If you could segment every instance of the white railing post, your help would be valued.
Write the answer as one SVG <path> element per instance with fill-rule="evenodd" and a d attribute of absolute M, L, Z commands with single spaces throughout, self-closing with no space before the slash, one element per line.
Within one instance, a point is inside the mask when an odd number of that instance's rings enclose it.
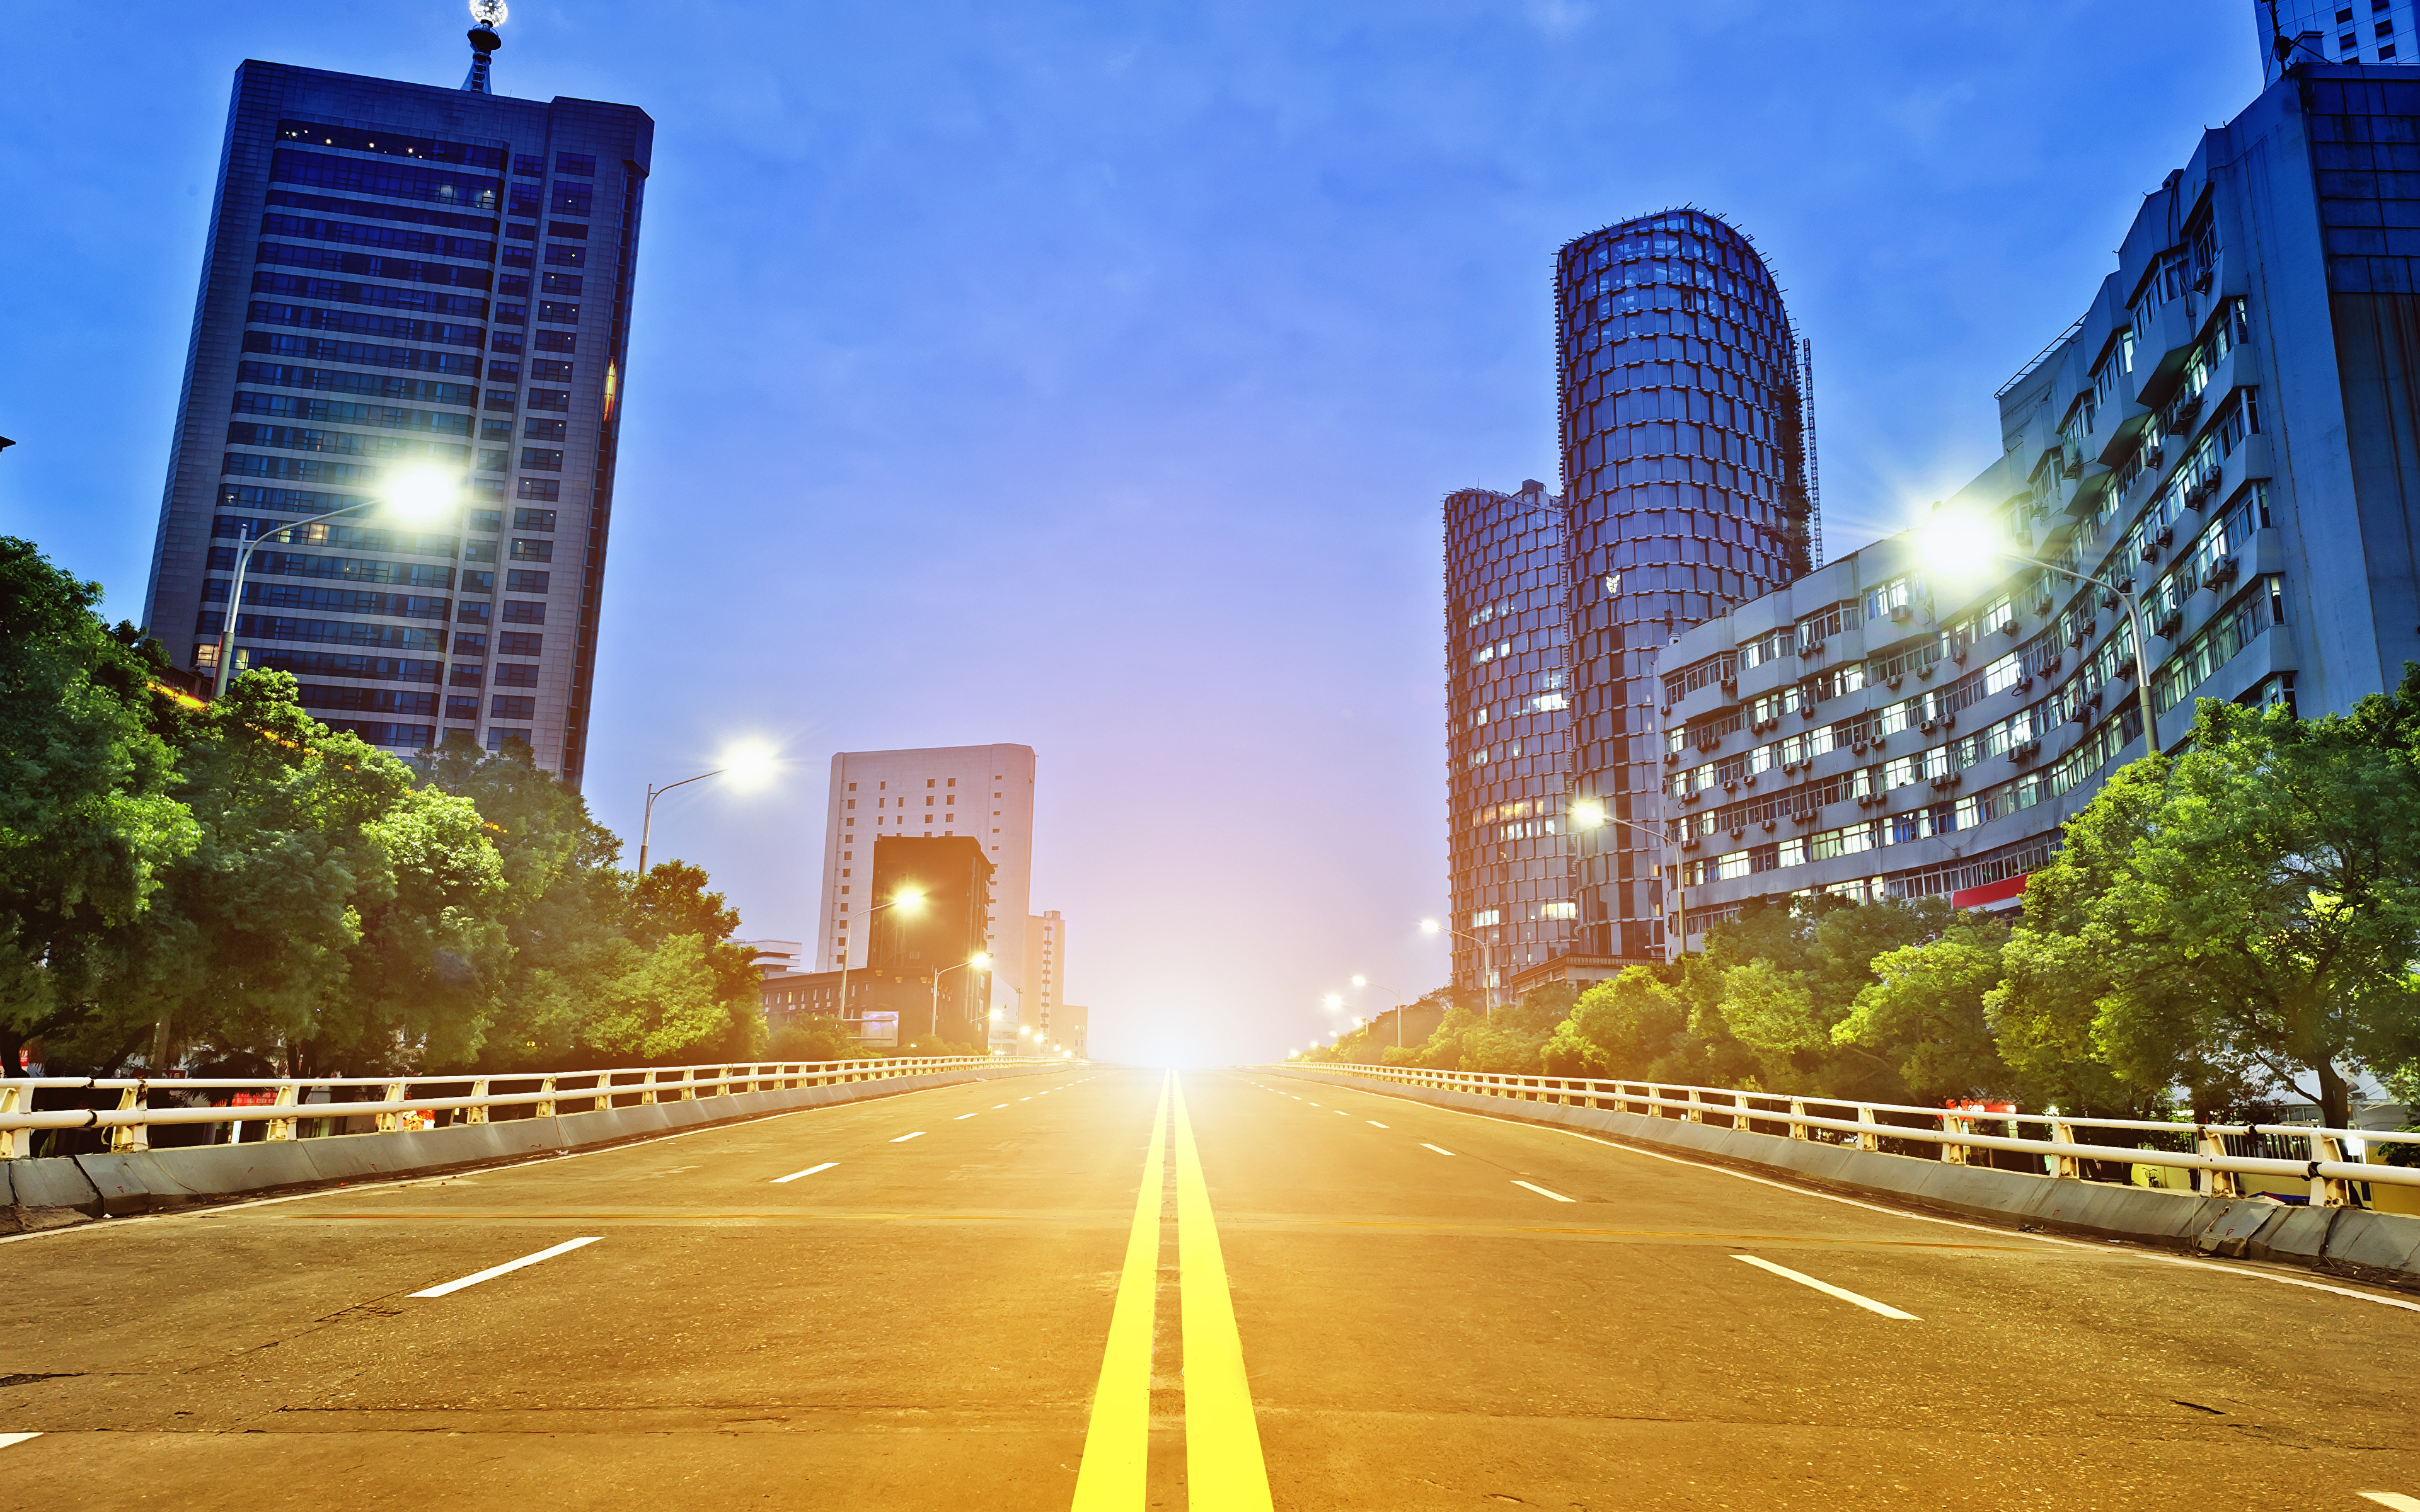
<path fill-rule="evenodd" d="M 2232 1171 L 2206 1167 L 2195 1171 L 2195 1186 L 2200 1196 L 2231 1198 L 2241 1196 L 2238 1176 Z M 2223 1137 L 2205 1126 L 2196 1126 L 2195 1149 L 2202 1156 L 2223 1159 L 2226 1157 Z"/>
<path fill-rule="evenodd" d="M 682 1087 L 680 1101 L 684 1102 L 696 1100 L 697 1069 L 692 1068 L 686 1072 L 681 1079 Z"/>
<path fill-rule="evenodd" d="M 613 1106 L 613 1074 L 611 1070 L 597 1072 L 592 1088 L 594 1095 L 591 1100 L 591 1111 L 610 1110 Z M 548 1087 L 551 1089 L 552 1084 L 551 1080 Z"/>
<path fill-rule="evenodd" d="M 1857 1136 L 1857 1149 L 1867 1151 L 1880 1151 L 1879 1133 L 1868 1132 L 1880 1127 L 1871 1105 L 1858 1104 L 1856 1121 L 1862 1126 Z"/>
<path fill-rule="evenodd" d="M 556 1090 L 556 1077 L 548 1076 L 541 1079 L 540 1097 L 534 1106 L 534 1117 L 544 1119 L 557 1118 Z"/>
<path fill-rule="evenodd" d="M 1703 1120 L 1703 1104 L 1699 1091 L 1694 1086 L 1687 1090 L 1687 1106 L 1684 1117 L 1686 1121 L 1700 1124 Z"/>
<path fill-rule="evenodd" d="M 0 1128 L 0 1160 L 13 1160 L 26 1157 L 30 1150 L 33 1130 Z M 11 1085 L 0 1085 L 0 1118 L 30 1111 L 26 1088 Z"/>
<path fill-rule="evenodd" d="M 1736 1092 L 1732 1094 L 1734 1111 L 1731 1119 L 1732 1130 L 1752 1132 L 1752 1125 L 1746 1094 Z"/>
<path fill-rule="evenodd" d="M 2344 1178 L 2319 1176 L 2315 1171 L 2309 1178 L 2307 1202 L 2312 1207 L 2345 1207 L 2353 1205 L 2351 1183 Z M 2347 1154 L 2341 1138 L 2335 1134 L 2314 1132 L 2307 1135 L 2309 1158 L 2315 1167 L 2319 1163 L 2347 1164 Z"/>
<path fill-rule="evenodd" d="M 658 1072 L 651 1067 L 644 1073 L 640 1099 L 640 1105 L 652 1105 L 658 1102 L 657 1087 Z"/>
<path fill-rule="evenodd" d="M 1797 1140 L 1805 1141 L 1810 1139 L 1810 1132 L 1801 1120 L 1807 1117 L 1806 1103 L 1801 1099 L 1792 1098 L 1790 1103 L 1791 1122 L 1787 1137 Z"/>
<path fill-rule="evenodd" d="M 107 1149 L 113 1152 L 133 1152 L 148 1150 L 147 1123 L 138 1122 L 112 1126 L 107 1138 Z M 122 1112 L 140 1110 L 147 1108 L 147 1084 L 140 1082 L 122 1092 L 118 1110 Z"/>
<path fill-rule="evenodd" d="M 392 1109 L 375 1114 L 375 1126 L 378 1132 L 397 1132 L 401 1126 L 401 1109 Z M 405 1101 L 409 1088 L 409 1082 L 393 1082 L 385 1085 L 381 1102 L 388 1103 L 398 1103 Z"/>
<path fill-rule="evenodd" d="M 2082 1174 L 2080 1158 L 2063 1153 L 2044 1157 L 2050 1175 L 2056 1179 L 2081 1180 Z M 2073 1128 L 2063 1119 L 2052 1119 L 2049 1125 L 2052 1143 L 2075 1144 Z"/>
<path fill-rule="evenodd" d="M 297 1121 L 293 1117 L 269 1119 L 265 1135 L 267 1141 L 289 1141 L 294 1140 Z M 297 1105 L 300 1090 L 299 1083 L 288 1082 L 277 1088 L 273 1106 L 291 1107 Z"/>
<path fill-rule="evenodd" d="M 481 1103 L 463 1110 L 465 1123 L 484 1124 L 489 1121 L 488 1105 Z M 489 1079 L 482 1078 L 473 1080 L 471 1087 L 471 1096 L 485 1099 L 490 1095 L 490 1084 Z"/>
<path fill-rule="evenodd" d="M 1952 1137 L 1941 1145 L 1941 1158 L 1945 1164 L 1969 1165 L 1969 1150 L 1965 1145 L 1955 1141 L 1972 1132 L 1971 1121 L 1946 1110 L 1941 1119 L 1943 1133 Z"/>

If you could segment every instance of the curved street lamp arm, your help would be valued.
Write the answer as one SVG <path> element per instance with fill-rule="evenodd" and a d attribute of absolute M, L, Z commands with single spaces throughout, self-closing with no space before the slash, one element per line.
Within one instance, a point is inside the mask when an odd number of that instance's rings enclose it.
<path fill-rule="evenodd" d="M 2137 596 L 2131 590 L 2121 589 L 2092 576 L 2020 552 L 1995 548 L 1993 553 L 2008 560 L 2022 563 L 2086 585 L 2116 593 L 2127 609 L 2130 629 L 2134 644 L 2138 698 L 2146 728 L 2147 751 L 2151 754 L 2164 754 L 2164 748 L 2158 736 L 2151 685 L 2153 670 L 2149 654 L 2146 625 Z"/>
<path fill-rule="evenodd" d="M 643 810 L 642 841 L 638 859 L 638 874 L 644 878 L 647 873 L 647 856 L 651 833 L 652 808 L 658 798 L 675 788 L 721 774 L 724 769 L 716 769 L 658 788 L 650 783 L 647 787 L 645 802 Z"/>

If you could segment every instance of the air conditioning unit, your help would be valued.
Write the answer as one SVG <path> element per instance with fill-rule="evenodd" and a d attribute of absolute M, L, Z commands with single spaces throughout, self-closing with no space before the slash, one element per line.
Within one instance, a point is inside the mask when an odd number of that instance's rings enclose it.
<path fill-rule="evenodd" d="M 1757 783 L 1757 774 L 1751 772 L 1745 775 L 1742 779 L 1743 784 L 1748 788 L 1754 788 Z"/>
<path fill-rule="evenodd" d="M 1668 750 L 1665 753 L 1664 760 L 1668 765 L 1678 764 L 1681 759 L 1681 752 Z"/>
<path fill-rule="evenodd" d="M 2120 604 L 2120 595 L 2113 589 L 2107 589 L 2102 594 L 2100 601 L 2101 607 L 2104 609 L 2115 609 Z"/>
<path fill-rule="evenodd" d="M 2020 675 L 2010 686 L 2010 689 L 2014 694 L 2022 695 L 2027 692 L 2032 688 L 2034 680 L 2030 675 Z"/>
<path fill-rule="evenodd" d="M 1792 815 L 1794 822 L 1803 825 L 1812 824 L 1818 821 L 1821 812 L 1820 808 L 1798 811 Z"/>
<path fill-rule="evenodd" d="M 1913 606 L 1909 604 L 1900 604 L 1893 607 L 1890 611 L 1890 617 L 1894 622 L 1906 623 L 1913 620 Z"/>
<path fill-rule="evenodd" d="M 1727 794 L 1737 792 L 1739 784 L 1736 779 L 1725 780 L 1723 784 L 1724 790 Z"/>
<path fill-rule="evenodd" d="M 1903 685 L 1903 674 L 1898 674 L 1885 679 L 1885 686 L 1892 690 L 1899 690 Z"/>
<path fill-rule="evenodd" d="M 1735 841 L 1745 837 L 1745 830 L 1744 825 L 1736 825 L 1729 831 L 1731 837 Z"/>
<path fill-rule="evenodd" d="M 2156 533 L 2155 541 L 2157 546 L 2163 549 L 2168 548 L 2173 545 L 2175 532 L 2173 527 L 2164 527 Z"/>
<path fill-rule="evenodd" d="M 1800 645 L 1798 656 L 1803 658 L 1811 658 L 1821 656 L 1825 648 L 1825 642 L 1820 640 Z"/>
<path fill-rule="evenodd" d="M 1920 728 L 1921 732 L 1928 734 L 1933 733 L 1937 728 L 1937 721 L 1931 718 L 1927 718 L 1921 721 Z"/>
<path fill-rule="evenodd" d="M 1932 677 L 1935 668 L 1935 663 L 1927 662 L 1915 669 L 1920 681 L 1928 681 Z"/>
<path fill-rule="evenodd" d="M 1776 827 L 1776 820 L 1768 817 L 1761 822 L 1761 831 L 1771 833 Z"/>
<path fill-rule="evenodd" d="M 1945 791 L 1952 789 L 1960 785 L 1962 779 L 1961 773 L 1954 770 L 1932 778 L 1931 784 L 1936 791 Z"/>
<path fill-rule="evenodd" d="M 1853 743 L 1852 748 L 1853 754 L 1864 754 L 1869 749 L 1869 742 L 1860 740 Z"/>
<path fill-rule="evenodd" d="M 2046 658 L 2040 669 L 2040 674 L 2047 675 L 2058 671 L 2063 664 L 2063 656 L 2054 654 Z"/>
<path fill-rule="evenodd" d="M 2021 633 L 2022 626 L 2020 622 L 2017 618 L 2011 617 L 2002 623 L 2000 627 L 2003 632 L 2011 636 L 2015 636 Z"/>
<path fill-rule="evenodd" d="M 2034 612 L 2040 616 L 2047 616 L 2053 613 L 2055 606 L 2054 596 L 2045 594 L 2038 598 L 2034 607 Z"/>
<path fill-rule="evenodd" d="M 1945 714 L 1941 717 L 1942 727 L 1946 730 L 1954 731 L 1957 723 L 1955 712 L 1953 712 Z"/>
<path fill-rule="evenodd" d="M 2135 658 L 2129 656 L 2119 662 L 2116 670 L 2118 676 L 2132 679 L 2135 674 L 2137 664 Z"/>
<path fill-rule="evenodd" d="M 1699 837 L 1693 835 L 1683 841 L 1680 848 L 1684 852 L 1698 850 L 1700 846 L 1700 841 Z"/>
<path fill-rule="evenodd" d="M 1682 801 L 1686 805 L 1694 805 L 1700 801 L 1702 795 L 1702 790 L 1693 789 L 1683 795 Z"/>
<path fill-rule="evenodd" d="M 2146 563 L 2150 563 L 2157 559 L 2160 549 L 2159 543 L 2154 539 L 2146 539 L 2138 550 L 2138 559 Z"/>
<path fill-rule="evenodd" d="M 2070 450 L 2063 450 L 2059 469 L 2063 476 L 2070 480 L 2077 480 L 2083 475 L 2084 462 L 2080 453 Z"/>
<path fill-rule="evenodd" d="M 2143 471 L 2142 477 L 2149 477 L 2164 465 L 2164 455 L 2163 447 L 2155 445 L 2144 449 L 2141 456 Z"/>
<path fill-rule="evenodd" d="M 2237 557 L 2230 555 L 2216 561 L 2203 573 L 2203 587 L 2212 589 L 2235 581 L 2240 572 L 2240 563 Z"/>
<path fill-rule="evenodd" d="M 1869 808 L 1879 799 L 1873 795 L 1860 795 L 1856 800 L 1860 808 Z"/>
<path fill-rule="evenodd" d="M 1720 681 L 1720 686 L 1726 688 L 1736 688 L 1738 682 L 1737 672 L 1731 672 L 1724 675 Z"/>
<path fill-rule="evenodd" d="M 2164 640 L 2174 640 L 2181 625 L 2181 612 L 2171 609 L 2152 629 L 2151 634 L 2157 638 Z"/>

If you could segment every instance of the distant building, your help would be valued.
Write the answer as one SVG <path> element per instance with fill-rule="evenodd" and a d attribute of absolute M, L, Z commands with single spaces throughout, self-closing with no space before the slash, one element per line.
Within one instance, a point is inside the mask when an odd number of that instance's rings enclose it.
<path fill-rule="evenodd" d="M 877 890 L 871 871 L 876 838 L 972 839 L 993 869 L 985 946 L 996 958 L 996 973 L 1009 985 L 1025 980 L 1025 921 L 1031 900 L 1035 756 L 1029 746 L 991 745 L 834 754 L 832 761 L 821 878 L 822 903 L 815 963 L 824 969 L 838 969 L 845 956 L 854 968 L 868 962 L 868 920 L 889 916 L 871 912 L 890 896 Z"/>
<path fill-rule="evenodd" d="M 984 856 L 982 844 L 972 836 L 934 838 L 883 836 L 873 841 L 873 887 L 885 900 L 911 891 L 923 894 L 921 906 L 887 908 L 875 916 L 869 929 L 867 972 L 924 982 L 930 990 L 921 1014 L 902 1022 L 900 1039 L 906 1043 L 931 1032 L 954 1042 L 982 1046 L 988 1043 L 991 965 L 970 964 L 988 950 L 992 866 Z"/>
<path fill-rule="evenodd" d="M 1018 999 L 1021 1027 L 1031 1031 L 1032 1037 L 1045 1041 L 1055 1037 L 1059 1027 L 1058 1011 L 1063 1003 L 1067 938 L 1066 923 L 1057 910 L 1027 917 L 1024 931 L 1024 967 Z"/>
<path fill-rule="evenodd" d="M 840 998 L 841 972 L 787 972 L 764 979 L 760 985 L 760 999 L 769 1029 L 776 1029 L 809 1017 L 838 1018 L 854 1039 L 870 1047 L 890 1047 L 922 1035 L 932 1012 L 930 979 L 891 970 L 865 969 L 847 973 L 847 1008 L 844 1012 Z"/>
<path fill-rule="evenodd" d="M 1073 1050 L 1078 1058 L 1089 1058 L 1089 1008 L 1080 1005 L 1062 1004 L 1058 1011 L 1058 1031 L 1054 1039 L 1061 1046 Z"/>
<path fill-rule="evenodd" d="M 654 123 L 637 107 L 581 100 L 522 100 L 489 93 L 487 60 L 499 39 L 482 25 L 471 83 L 453 89 L 249 60 L 237 70 L 146 602 L 146 622 L 182 668 L 214 669 L 239 541 L 374 500 L 398 472 L 434 469 L 467 480 L 462 515 L 404 525 L 369 510 L 315 526 L 292 545 L 255 552 L 235 622 L 237 666 L 291 671 L 313 716 L 382 747 L 417 750 L 458 732 L 494 748 L 515 738 L 575 785 L 584 770 L 643 197 Z"/>
<path fill-rule="evenodd" d="M 751 964 L 764 977 L 768 978 L 778 974 L 796 973 L 803 961 L 803 946 L 801 942 L 782 940 L 733 940 L 731 944 L 751 953 Z"/>
<path fill-rule="evenodd" d="M 2181 741 L 2199 699 L 2336 714 L 2398 682 L 2404 661 L 2420 658 L 2420 576 L 2410 545 L 2420 516 L 2420 418 L 2410 383 L 2420 354 L 2420 187 L 2379 164 L 2420 139 L 2420 78 L 2399 69 L 2302 64 L 2227 124 L 2205 132 L 2188 163 L 2143 202 L 2108 273 L 2077 321 L 1997 393 L 2003 455 L 1947 502 L 2011 550 L 2085 575 L 2089 584 L 2019 563 L 1981 584 L 1939 579 L 1912 534 L 1888 538 L 1683 633 L 1662 660 L 1664 803 L 1687 907 L 1670 932 L 1692 945 L 1751 900 L 1830 895 L 1856 900 L 1944 895 L 1961 907 L 2016 907 L 2027 876 L 2060 845 L 2060 828 L 2123 762 L 2146 754 L 2145 689 L 2164 748 Z M 2138 595 L 2149 645 L 2137 646 L 2118 590 Z"/>

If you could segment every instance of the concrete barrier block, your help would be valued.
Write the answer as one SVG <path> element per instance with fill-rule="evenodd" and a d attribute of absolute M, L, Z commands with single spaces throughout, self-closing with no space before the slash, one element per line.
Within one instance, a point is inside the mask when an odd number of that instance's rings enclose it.
<path fill-rule="evenodd" d="M 2328 1255 L 2328 1240 L 2339 1214 L 2351 1210 L 2301 1207 L 2289 1209 L 2280 1222 L 2267 1227 L 2247 1245 L 2246 1253 L 2254 1259 L 2310 1260 Z"/>
<path fill-rule="evenodd" d="M 2327 1242 L 2326 1257 L 2389 1271 L 2420 1274 L 2420 1217 L 2363 1210 L 2344 1210 Z"/>
<path fill-rule="evenodd" d="M 319 1178 L 301 1141 L 262 1141 L 236 1144 L 172 1148 L 147 1151 L 144 1156 L 80 1156 L 85 1162 L 116 1158 L 129 1163 L 124 1171 L 147 1182 L 156 1197 L 230 1195 L 310 1183 Z"/>
<path fill-rule="evenodd" d="M 76 1161 L 70 1158 L 54 1157 L 6 1162 L 10 1204 L 29 1208 L 73 1208 L 98 1215 L 102 1211 L 101 1192 Z"/>
<path fill-rule="evenodd" d="M 2217 1213 L 2195 1238 L 2195 1246 L 2202 1252 L 2228 1257 L 2242 1257 L 2250 1242 L 2264 1228 L 2279 1220 L 2289 1209 L 2264 1196 L 2222 1200 Z"/>

